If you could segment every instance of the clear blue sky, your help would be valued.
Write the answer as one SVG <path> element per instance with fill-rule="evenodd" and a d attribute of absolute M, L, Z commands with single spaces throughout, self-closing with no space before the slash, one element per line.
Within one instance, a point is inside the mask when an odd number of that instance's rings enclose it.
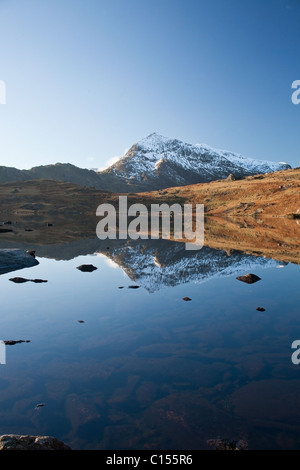
<path fill-rule="evenodd" d="M 153 132 L 194 144 L 201 143 L 238 152 L 250 157 L 289 162 L 293 166 L 300 166 L 300 105 L 291 104 L 292 82 L 300 79 L 300 0 L 25 0 L 0 0 L 0 79 L 6 83 L 6 105 L 0 105 L 0 165 L 28 168 L 38 165 L 60 162 L 69 162 L 81 167 L 103 168 L 112 157 L 120 156 L 134 143 Z"/>

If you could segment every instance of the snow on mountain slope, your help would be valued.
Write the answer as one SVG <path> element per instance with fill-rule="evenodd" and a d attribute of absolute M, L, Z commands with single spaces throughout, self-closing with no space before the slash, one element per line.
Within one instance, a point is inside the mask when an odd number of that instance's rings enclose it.
<path fill-rule="evenodd" d="M 237 178 L 255 174 L 271 172 L 291 168 L 288 164 L 276 162 L 264 161 L 246 157 L 230 151 L 214 149 L 204 144 L 191 145 L 175 139 L 170 139 L 157 134 L 153 133 L 132 146 L 129 150 L 120 160 L 105 171 L 122 178 L 131 183 L 146 186 L 150 186 L 156 189 L 163 187 L 204 182 L 225 178 L 232 172 Z"/>

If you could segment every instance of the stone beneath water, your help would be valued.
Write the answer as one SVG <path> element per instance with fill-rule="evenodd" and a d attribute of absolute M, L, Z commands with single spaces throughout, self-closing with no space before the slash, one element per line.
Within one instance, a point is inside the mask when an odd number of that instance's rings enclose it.
<path fill-rule="evenodd" d="M 129 286 L 128 287 L 128 288 L 133 289 L 137 289 L 141 286 L 135 285 L 131 285 Z"/>
<path fill-rule="evenodd" d="M 251 284 L 256 282 L 260 280 L 261 280 L 261 278 L 254 274 L 249 273 L 247 274 L 242 276 L 238 276 L 236 279 L 246 283 Z"/>
<path fill-rule="evenodd" d="M 83 264 L 85 265 L 81 265 L 77 267 L 77 269 L 83 272 L 91 272 L 98 269 L 94 266 L 90 264 Z"/>
<path fill-rule="evenodd" d="M 43 436 L 21 435 L 10 434 L 0 436 L 0 450 L 72 450 L 68 445 L 54 437 L 50 436 Z"/>
<path fill-rule="evenodd" d="M 191 301 L 192 299 L 188 297 L 183 297 L 182 300 L 187 301 Z"/>
<path fill-rule="evenodd" d="M 0 274 L 4 274 L 13 271 L 35 266 L 40 263 L 30 254 L 20 249 L 0 249 Z"/>
<path fill-rule="evenodd" d="M 261 307 L 257 307 L 256 310 L 262 312 L 266 311 L 265 310 L 265 308 Z"/>

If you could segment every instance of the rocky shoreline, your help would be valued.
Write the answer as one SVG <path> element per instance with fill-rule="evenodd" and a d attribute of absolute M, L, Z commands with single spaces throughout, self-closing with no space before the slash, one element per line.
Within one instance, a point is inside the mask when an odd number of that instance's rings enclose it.
<path fill-rule="evenodd" d="M 0 436 L 0 450 L 72 450 L 68 445 L 54 437 L 50 436 L 42 436 L 24 435 L 9 434 Z"/>

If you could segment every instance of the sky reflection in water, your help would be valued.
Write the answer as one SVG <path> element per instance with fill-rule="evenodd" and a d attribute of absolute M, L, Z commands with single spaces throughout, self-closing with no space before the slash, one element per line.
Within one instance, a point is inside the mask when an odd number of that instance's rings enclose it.
<path fill-rule="evenodd" d="M 38 258 L 40 264 L 36 267 L 0 276 L 1 307 L 0 332 L 1 340 L 29 338 L 30 342 L 6 347 L 6 364 L 0 366 L 0 433 L 54 435 L 76 449 L 184 449 L 189 450 L 207 448 L 206 440 L 211 438 L 246 439 L 250 448 L 275 449 L 299 448 L 300 414 L 299 400 L 300 384 L 299 377 L 300 367 L 291 363 L 291 342 L 300 338 L 299 303 L 299 267 L 291 264 L 283 266 L 276 261 L 262 268 L 254 257 L 253 271 L 262 280 L 250 286 L 235 279 L 237 275 L 244 274 L 249 261 L 224 277 L 214 277 L 203 282 L 203 267 L 189 279 L 179 276 L 166 264 L 152 274 L 157 280 L 159 271 L 167 273 L 161 279 L 173 278 L 173 288 L 166 284 L 151 293 L 145 288 L 151 277 L 142 280 L 140 289 L 128 289 L 134 283 L 115 261 L 120 259 L 122 250 L 109 252 L 114 262 L 103 255 L 85 255 L 66 261 Z M 15 275 L 49 280 L 43 284 L 15 284 L 8 280 Z M 210 256 L 215 273 L 220 252 L 203 252 L 203 256 Z M 97 270 L 91 273 L 80 272 L 76 267 L 84 263 L 96 266 Z M 170 250 L 168 242 L 158 247 L 157 253 Z M 147 257 L 138 257 L 135 272 Z M 192 256 L 185 266 L 185 272 L 195 261 Z M 192 299 L 189 303 L 182 300 L 186 295 Z M 256 307 L 265 307 L 265 312 L 256 311 Z M 46 405 L 36 408 L 38 402 Z"/>

